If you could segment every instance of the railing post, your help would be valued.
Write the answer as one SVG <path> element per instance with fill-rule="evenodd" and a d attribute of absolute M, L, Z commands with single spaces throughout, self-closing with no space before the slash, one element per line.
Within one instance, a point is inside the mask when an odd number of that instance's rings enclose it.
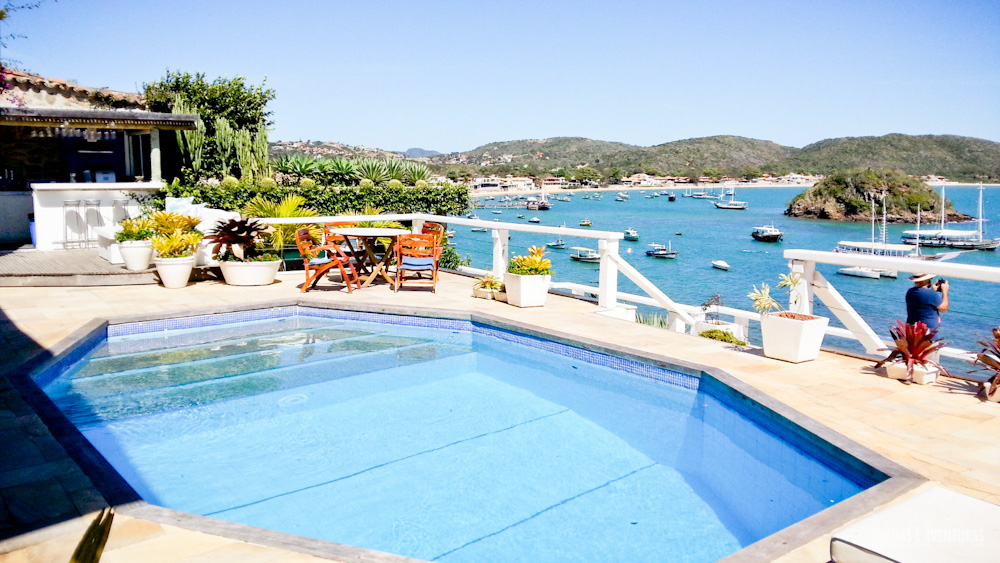
<path fill-rule="evenodd" d="M 614 309 L 617 305 L 617 293 L 618 271 L 616 263 L 612 260 L 611 255 L 618 256 L 619 248 L 618 240 L 600 239 L 598 243 L 600 260 L 599 285 L 598 303 L 599 307 L 606 309 Z"/>
<path fill-rule="evenodd" d="M 507 268 L 509 247 L 508 231 L 505 229 L 492 229 L 493 245 L 493 273 L 498 276 L 502 277 Z"/>
<path fill-rule="evenodd" d="M 814 281 L 815 263 L 810 261 L 790 260 L 789 267 L 791 274 L 798 274 L 800 279 L 799 283 L 789 295 L 789 301 L 788 310 L 793 312 L 811 315 L 813 310 L 814 294 Z"/>

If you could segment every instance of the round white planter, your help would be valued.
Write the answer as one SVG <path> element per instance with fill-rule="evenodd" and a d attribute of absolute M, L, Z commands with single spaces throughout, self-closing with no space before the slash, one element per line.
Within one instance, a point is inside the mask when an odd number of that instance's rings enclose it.
<path fill-rule="evenodd" d="M 152 260 L 153 252 L 151 242 L 147 240 L 139 241 L 123 241 L 118 243 L 119 251 L 124 263 L 126 269 L 130 271 L 140 271 L 148 269 Z"/>
<path fill-rule="evenodd" d="M 770 358 L 796 363 L 814 360 L 818 356 L 829 320 L 828 318 L 811 316 L 804 320 L 780 316 L 780 312 L 761 316 L 761 326 L 764 355 Z"/>
<path fill-rule="evenodd" d="M 259 286 L 272 284 L 281 265 L 281 260 L 262 262 L 248 262 L 220 261 L 220 265 L 225 281 L 228 285 L 241 286 Z"/>
<path fill-rule="evenodd" d="M 913 367 L 913 382 L 922 385 L 929 384 L 935 382 L 939 373 L 938 368 L 931 366 L 923 366 L 918 364 Z M 906 363 L 902 362 L 893 362 L 885 365 L 887 378 L 905 380 L 908 379 Z"/>
<path fill-rule="evenodd" d="M 544 306 L 548 293 L 549 284 L 551 279 L 551 275 L 519 275 L 506 272 L 504 280 L 508 303 L 520 307 L 533 307 Z"/>
<path fill-rule="evenodd" d="M 196 260 L 195 256 L 189 256 L 177 258 L 159 258 L 153 259 L 161 282 L 165 288 L 181 288 L 187 285 Z"/>

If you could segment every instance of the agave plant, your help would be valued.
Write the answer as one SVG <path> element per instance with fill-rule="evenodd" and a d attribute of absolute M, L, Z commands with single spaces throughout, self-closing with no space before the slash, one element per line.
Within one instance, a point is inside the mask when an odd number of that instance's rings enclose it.
<path fill-rule="evenodd" d="M 973 364 L 981 364 L 988 370 L 993 371 L 993 376 L 985 382 L 987 399 L 993 401 L 1000 401 L 998 390 L 1000 390 L 1000 328 L 992 328 L 993 338 L 991 339 L 977 342 L 985 348 L 978 354 Z"/>
<path fill-rule="evenodd" d="M 340 158 L 331 160 L 330 172 L 332 176 L 331 180 L 338 183 L 346 183 L 357 178 L 354 163 L 348 159 Z"/>
<path fill-rule="evenodd" d="M 889 356 L 877 363 L 875 367 L 881 367 L 886 363 L 899 359 L 906 363 L 907 369 L 907 379 L 912 380 L 914 366 L 919 365 L 923 367 L 932 366 L 937 367 L 943 374 L 947 371 L 937 362 L 932 359 L 932 355 L 945 346 L 943 341 L 935 340 L 937 333 L 937 329 L 929 329 L 925 323 L 919 321 L 914 324 L 906 324 L 897 320 L 897 326 L 889 328 L 896 347 L 884 349 L 890 352 Z"/>
<path fill-rule="evenodd" d="M 406 162 L 399 159 L 390 159 L 382 161 L 389 179 L 390 180 L 396 180 L 400 181 L 404 180 L 406 168 L 405 169 Z"/>
<path fill-rule="evenodd" d="M 111 530 L 115 513 L 114 507 L 101 510 L 87 529 L 71 557 L 70 563 L 97 563 L 101 558 Z"/>
<path fill-rule="evenodd" d="M 282 173 L 302 177 L 307 177 L 316 174 L 318 170 L 316 159 L 303 155 L 293 154 L 295 155 L 286 155 L 278 158 L 274 163 L 275 169 Z"/>
<path fill-rule="evenodd" d="M 404 166 L 404 181 L 408 184 L 415 185 L 420 181 L 428 181 L 431 174 L 429 169 L 424 164 L 413 162 L 406 162 Z"/>
<path fill-rule="evenodd" d="M 762 315 L 766 315 L 775 309 L 781 315 L 786 313 L 785 309 L 770 294 L 770 286 L 766 283 L 762 283 L 760 289 L 753 285 L 753 291 L 747 295 L 753 302 L 752 306 L 756 311 Z M 798 302 L 798 294 L 797 289 L 800 282 L 800 277 L 798 273 L 791 274 L 781 274 L 779 277 L 779 283 L 776 287 L 780 289 L 785 289 L 791 299 L 792 304 Z"/>
<path fill-rule="evenodd" d="M 392 178 L 387 171 L 385 161 L 371 158 L 363 158 L 355 161 L 355 171 L 358 178 L 364 180 L 368 180 L 376 184 L 387 181 Z"/>
<path fill-rule="evenodd" d="M 520 275 L 550 275 L 553 273 L 550 260 L 543 258 L 545 251 L 544 247 L 532 246 L 528 248 L 528 254 L 517 256 L 511 258 L 508 267 L 508 272 Z"/>
<path fill-rule="evenodd" d="M 242 215 L 250 217 L 318 217 L 318 212 L 310 208 L 301 207 L 306 202 L 302 196 L 295 194 L 289 194 L 278 202 L 269 201 L 261 196 L 255 197 L 245 205 L 242 211 Z M 267 245 L 275 250 L 280 252 L 285 246 L 293 244 L 296 230 L 307 225 L 314 240 L 322 237 L 322 228 L 317 224 L 304 223 L 291 225 L 274 225 L 272 231 L 268 235 Z"/>

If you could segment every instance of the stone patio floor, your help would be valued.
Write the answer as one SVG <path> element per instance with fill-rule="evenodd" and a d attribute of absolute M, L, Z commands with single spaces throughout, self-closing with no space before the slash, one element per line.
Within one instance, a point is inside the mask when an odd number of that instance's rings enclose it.
<path fill-rule="evenodd" d="M 937 483 L 1000 505 L 1000 407 L 979 400 L 975 383 L 946 379 L 927 386 L 906 385 L 880 377 L 871 369 L 872 362 L 824 352 L 817 361 L 795 365 L 764 358 L 757 350 L 740 350 L 715 341 L 660 330 L 599 315 L 595 304 L 570 298 L 550 296 L 545 308 L 527 309 L 471 298 L 471 279 L 444 273 L 436 294 L 421 286 L 394 294 L 384 283 L 349 294 L 338 284 L 324 282 L 307 296 L 335 303 L 369 303 L 482 312 L 529 324 L 720 368 L 795 409 Z M 95 511 L 107 504 L 6 378 L 0 377 L 0 554 L 0 563 L 67 560 Z M 265 287 L 230 287 L 218 282 L 200 282 L 174 291 L 155 286 L 48 288 L 0 288 L 0 375 L 36 355 L 45 353 L 93 318 L 195 309 L 206 311 L 221 307 L 299 297 L 302 272 L 280 273 L 278 283 Z M 120 515 L 116 520 L 102 561 L 210 561 L 299 562 L 328 560 Z M 823 536 L 779 560 L 785 563 L 828 561 L 829 536 Z M 406 559 L 388 555 L 384 561 L 402 561 Z"/>

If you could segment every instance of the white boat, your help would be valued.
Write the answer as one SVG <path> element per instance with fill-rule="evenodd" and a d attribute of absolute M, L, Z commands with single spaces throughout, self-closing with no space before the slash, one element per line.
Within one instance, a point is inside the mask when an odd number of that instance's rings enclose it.
<path fill-rule="evenodd" d="M 719 201 L 713 202 L 716 208 L 732 210 L 744 210 L 748 208 L 748 203 L 744 201 L 736 201 L 734 189 L 727 193 L 731 196 L 729 201 Z"/>
<path fill-rule="evenodd" d="M 592 221 L 588 219 L 585 219 L 580 222 L 580 226 L 585 227 L 591 227 L 592 225 Z"/>
<path fill-rule="evenodd" d="M 502 214 L 502 211 L 500 210 L 493 210 L 492 213 L 495 214 Z"/>
<path fill-rule="evenodd" d="M 668 245 L 664 245 L 656 243 L 650 244 L 651 249 L 646 251 L 646 255 L 658 258 L 672 259 L 676 258 L 679 253 L 678 251 L 672 251 L 672 247 L 670 241 L 668 241 Z"/>
<path fill-rule="evenodd" d="M 730 269 L 730 265 L 726 261 L 722 260 L 716 260 L 712 262 L 712 267 L 720 270 L 727 271 Z"/>
<path fill-rule="evenodd" d="M 615 199 L 615 201 L 619 202 L 623 202 L 627 201 L 628 198 L 620 197 L 622 196 L 617 196 Z"/>
<path fill-rule="evenodd" d="M 866 267 L 855 266 L 842 268 L 837 270 L 838 274 L 871 279 L 880 279 L 882 276 L 879 270 Z"/>
<path fill-rule="evenodd" d="M 468 216 L 469 219 L 473 219 L 477 220 L 479 219 L 478 215 L 474 214 L 472 214 Z"/>
<path fill-rule="evenodd" d="M 453 229 L 451 230 L 446 231 L 446 234 L 448 238 L 453 238 L 457 232 Z"/>
<path fill-rule="evenodd" d="M 784 233 L 772 225 L 766 225 L 764 226 L 759 226 L 754 228 L 751 234 L 752 238 L 758 241 L 765 242 L 777 242 L 781 240 Z"/>
<path fill-rule="evenodd" d="M 570 255 L 571 259 L 582 262 L 595 263 L 600 261 L 600 257 L 596 250 L 583 247 L 572 247 L 576 252 Z"/>
<path fill-rule="evenodd" d="M 561 239 L 562 238 L 558 238 L 554 241 L 549 242 L 546 246 L 555 249 L 566 249 L 566 242 Z"/>
<path fill-rule="evenodd" d="M 945 190 L 942 185 L 941 218 L 939 229 L 921 230 L 918 223 L 918 229 L 904 231 L 901 238 L 904 244 L 916 245 L 935 248 L 955 248 L 965 250 L 996 250 L 1000 245 L 1000 239 L 984 239 L 983 224 L 983 186 L 980 185 L 978 216 L 976 230 L 949 229 L 946 227 Z"/>
<path fill-rule="evenodd" d="M 483 227 L 475 227 L 471 228 L 472 233 L 473 232 L 487 232 L 488 230 L 487 228 Z"/>
<path fill-rule="evenodd" d="M 533 217 L 529 219 L 529 223 L 540 223 L 540 219 L 537 217 Z"/>
<path fill-rule="evenodd" d="M 640 237 L 638 231 L 631 227 L 624 230 L 624 239 L 628 241 L 638 241 Z"/>

